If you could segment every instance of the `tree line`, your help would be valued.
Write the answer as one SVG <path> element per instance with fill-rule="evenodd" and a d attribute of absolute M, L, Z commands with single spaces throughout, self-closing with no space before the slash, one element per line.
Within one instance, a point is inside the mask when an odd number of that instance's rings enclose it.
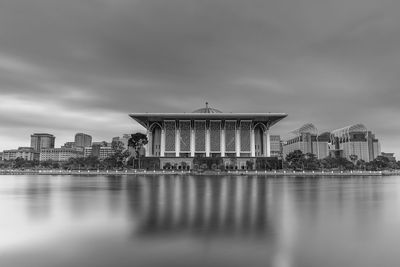
<path fill-rule="evenodd" d="M 309 171 L 316 170 L 357 170 L 376 171 L 393 169 L 400 169 L 400 161 L 390 161 L 387 157 L 379 156 L 372 161 L 366 163 L 363 159 L 358 159 L 357 155 L 349 155 L 350 160 L 346 158 L 342 157 L 327 157 L 323 159 L 317 159 L 316 155 L 311 153 L 304 153 L 300 150 L 295 150 L 287 155 L 283 164 L 285 169 L 300 170 L 305 170 Z"/>
<path fill-rule="evenodd" d="M 31 161 L 20 158 L 14 160 L 4 161 L 0 162 L 0 169 L 33 169 L 42 168 L 72 170 L 101 170 L 131 168 L 158 169 L 161 167 L 158 158 L 146 158 L 140 153 L 144 147 L 148 142 L 147 136 L 142 133 L 135 133 L 130 136 L 127 149 L 121 141 L 113 141 L 111 145 L 113 149 L 114 153 L 105 159 L 100 159 L 94 156 L 71 158 L 64 162 L 50 161 Z M 255 162 L 251 161 L 246 162 L 245 169 L 263 169 L 267 170 L 278 169 L 303 170 L 307 171 L 320 170 L 364 170 L 368 171 L 391 170 L 400 169 L 400 161 L 390 161 L 387 157 L 379 156 L 370 162 L 366 162 L 354 155 L 349 156 L 350 160 L 342 157 L 327 157 L 323 159 L 318 159 L 315 154 L 309 153 L 304 153 L 300 150 L 295 150 L 287 155 L 283 160 L 272 160 L 272 158 L 257 158 Z M 221 158 L 200 158 L 196 157 L 193 161 L 194 166 L 201 169 L 213 169 L 228 170 L 237 168 L 236 158 L 231 158 L 229 166 L 224 166 Z"/>

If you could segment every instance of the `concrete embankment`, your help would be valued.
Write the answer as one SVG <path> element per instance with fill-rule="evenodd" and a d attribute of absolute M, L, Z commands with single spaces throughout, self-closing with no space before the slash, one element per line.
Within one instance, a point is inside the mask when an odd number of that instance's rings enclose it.
<path fill-rule="evenodd" d="M 281 171 L 283 170 L 275 171 L 226 171 L 221 172 L 215 171 L 207 171 L 201 172 L 169 170 L 155 170 L 157 171 L 149 170 L 150 171 L 142 170 L 90 170 L 55 170 L 0 170 L 0 175 L 87 175 L 91 176 L 96 175 L 167 175 L 165 174 L 174 175 L 200 175 L 204 176 L 217 175 L 224 175 L 222 176 L 230 175 L 235 176 L 239 175 L 282 176 L 377 176 L 400 175 L 400 172 L 384 171 L 288 171 Z"/>

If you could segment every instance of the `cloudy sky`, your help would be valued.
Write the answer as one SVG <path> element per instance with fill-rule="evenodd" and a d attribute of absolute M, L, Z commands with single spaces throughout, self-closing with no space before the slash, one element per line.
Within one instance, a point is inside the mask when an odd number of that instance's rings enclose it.
<path fill-rule="evenodd" d="M 376 134 L 382 145 L 382 151 L 393 152 L 400 156 L 400 31 L 400 1 L 392 0 L 135 0 L 2 0 L 0 4 L 0 150 L 29 145 L 31 133 L 46 132 L 56 135 L 56 147 L 72 139 L 76 132 L 87 132 L 97 140 L 109 140 L 114 136 L 135 131 L 138 127 L 126 114 L 133 112 L 188 112 L 203 106 L 207 100 L 211 106 L 226 112 L 287 112 L 289 116 L 273 128 L 273 133 L 284 134 L 307 122 L 313 122 L 322 132 L 361 122 Z"/>

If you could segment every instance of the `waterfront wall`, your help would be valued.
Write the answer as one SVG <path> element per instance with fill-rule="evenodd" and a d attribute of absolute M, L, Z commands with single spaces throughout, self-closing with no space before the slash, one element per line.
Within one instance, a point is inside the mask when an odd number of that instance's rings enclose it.
<path fill-rule="evenodd" d="M 96 175 L 158 175 L 162 174 L 183 175 L 230 175 L 235 176 L 239 175 L 282 176 L 377 176 L 400 175 L 400 171 L 288 171 L 243 171 L 239 170 L 231 171 L 224 171 L 220 172 L 216 171 L 194 172 L 192 171 L 162 170 L 157 171 L 135 170 L 125 170 L 121 171 L 115 170 L 55 170 L 0 170 L 0 175 L 87 175 L 91 176 Z"/>

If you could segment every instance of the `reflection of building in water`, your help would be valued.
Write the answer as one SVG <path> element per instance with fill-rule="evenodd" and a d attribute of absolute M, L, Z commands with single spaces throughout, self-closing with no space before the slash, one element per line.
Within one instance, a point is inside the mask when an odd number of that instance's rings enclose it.
<path fill-rule="evenodd" d="M 203 235 L 214 234 L 264 234 L 271 227 L 268 220 L 267 199 L 268 179 L 256 177 L 225 177 L 221 179 L 216 179 L 212 177 L 200 177 L 162 176 L 155 179 L 148 177 L 142 177 L 138 179 L 128 181 L 128 192 L 133 212 L 139 223 L 136 231 L 140 234 L 149 235 L 187 233 Z"/>
<path fill-rule="evenodd" d="M 30 219 L 44 219 L 50 216 L 52 204 L 51 201 L 52 192 L 51 177 L 44 176 L 42 177 L 31 176 L 27 181 L 24 194 L 29 201 L 26 201 L 27 205 L 28 212 Z"/>

